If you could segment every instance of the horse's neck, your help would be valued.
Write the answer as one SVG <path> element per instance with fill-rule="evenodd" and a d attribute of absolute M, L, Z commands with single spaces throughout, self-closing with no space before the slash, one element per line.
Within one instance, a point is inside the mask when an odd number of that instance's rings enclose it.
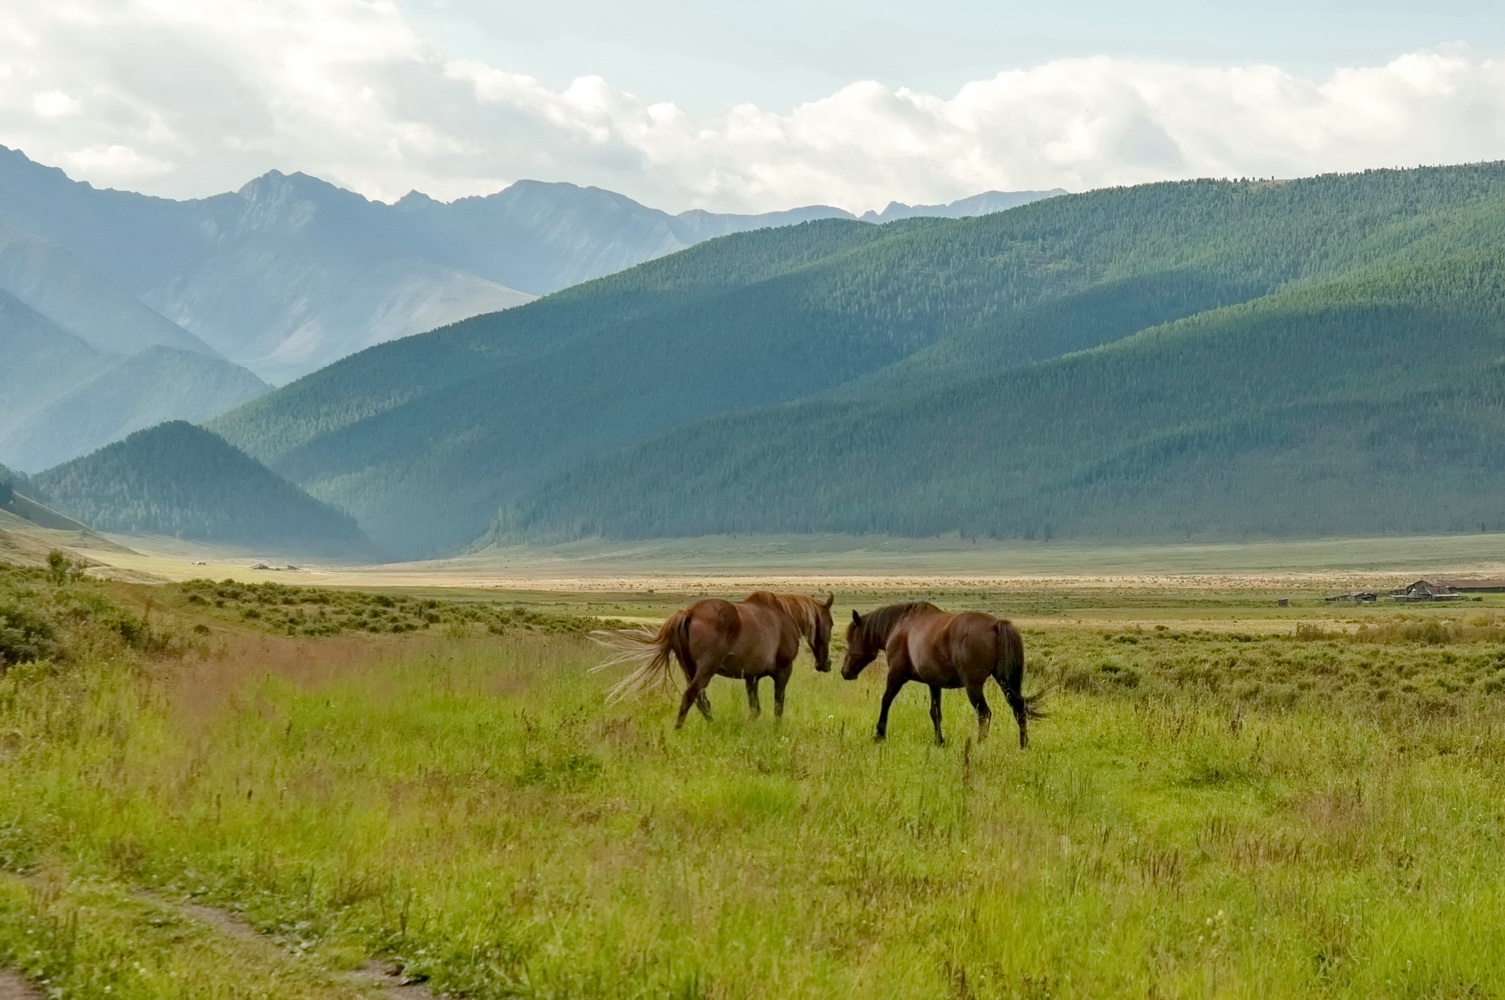
<path fill-rule="evenodd" d="M 796 599 L 789 598 L 780 610 L 791 619 L 796 631 L 809 643 L 814 643 L 818 627 L 818 617 L 813 608 L 801 603 Z"/>
<path fill-rule="evenodd" d="M 919 604 L 896 616 L 889 624 L 884 634 L 879 637 L 882 644 L 886 645 L 896 636 L 913 627 L 918 622 L 940 613 L 937 609 L 930 605 Z"/>
<path fill-rule="evenodd" d="M 905 615 L 900 617 L 895 618 L 876 638 L 878 645 L 885 646 L 889 643 L 895 634 L 905 627 L 911 615 Z"/>
<path fill-rule="evenodd" d="M 800 603 L 799 599 L 791 595 L 781 595 L 770 593 L 759 593 L 742 600 L 741 604 L 759 608 L 787 621 L 794 631 L 813 647 L 817 631 L 817 617 L 812 608 Z"/>
<path fill-rule="evenodd" d="M 802 616 L 794 616 L 796 629 L 807 643 L 813 649 L 819 631 L 818 618 L 813 614 Z"/>

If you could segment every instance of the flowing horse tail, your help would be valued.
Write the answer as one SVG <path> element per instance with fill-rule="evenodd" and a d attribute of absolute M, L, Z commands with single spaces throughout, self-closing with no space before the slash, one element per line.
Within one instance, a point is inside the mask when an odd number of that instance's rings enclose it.
<path fill-rule="evenodd" d="M 674 692 L 677 688 L 672 659 L 678 659 L 686 675 L 693 676 L 695 667 L 688 643 L 690 612 L 686 609 L 674 613 L 656 630 L 646 628 L 638 629 L 603 630 L 591 634 L 596 641 L 617 652 L 594 669 L 599 670 L 630 664 L 636 668 L 608 691 L 607 702 L 613 703 L 655 692 Z"/>
<path fill-rule="evenodd" d="M 1021 633 L 1011 622 L 999 620 L 996 624 L 999 657 L 994 676 L 1003 691 L 1008 702 L 1021 724 L 1022 733 L 1024 720 L 1046 718 L 1046 713 L 1040 707 L 1050 687 L 1043 688 L 1028 696 L 1023 695 L 1022 688 L 1025 665 L 1024 648 Z"/>

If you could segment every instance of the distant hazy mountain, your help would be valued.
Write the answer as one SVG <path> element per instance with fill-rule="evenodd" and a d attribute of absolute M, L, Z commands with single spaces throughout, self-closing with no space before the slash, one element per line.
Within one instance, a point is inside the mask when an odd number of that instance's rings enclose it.
<path fill-rule="evenodd" d="M 200 354 L 157 345 L 120 360 L 46 403 L 15 424 L 0 442 L 0 453 L 20 469 L 43 469 L 87 453 L 136 431 L 172 420 L 204 421 L 267 392 L 271 388 L 245 369 Z"/>
<path fill-rule="evenodd" d="M 0 224 L 0 288 L 65 329 L 72 331 L 97 351 L 126 355 L 155 345 L 169 346 L 218 358 L 212 347 L 143 304 L 60 245 L 8 225 Z"/>
<path fill-rule="evenodd" d="M 234 362 L 273 382 L 286 382 L 372 345 L 502 309 L 727 234 L 824 218 L 851 218 L 850 214 L 824 205 L 759 215 L 659 212 L 613 192 L 567 184 L 521 181 L 494 195 L 441 203 L 415 192 L 392 205 L 375 202 L 306 175 L 271 172 L 230 193 L 185 202 L 90 187 L 0 146 L 0 221 L 68 250 L 145 304 Z M 882 217 L 918 214 L 906 206 L 890 206 Z M 934 206 L 922 214 L 958 214 L 951 206 Z M 998 210 L 982 206 L 959 214 Z"/>
<path fill-rule="evenodd" d="M 38 470 L 92 450 L 133 431 L 170 419 L 204 420 L 266 392 L 270 387 L 246 370 L 227 361 L 199 339 L 148 308 L 83 261 L 57 245 L 10 226 L 0 225 L 0 459 L 21 469 Z"/>
<path fill-rule="evenodd" d="M 99 531 L 170 535 L 182 538 L 228 542 L 276 550 L 371 557 L 375 552 L 350 518 L 317 501 L 210 432 L 178 420 L 132 434 L 120 442 L 32 477 L 29 484 L 42 491 L 50 504 Z"/>
<path fill-rule="evenodd" d="M 308 176 L 273 172 L 247 184 L 238 193 L 202 202 L 205 217 L 199 230 L 214 237 L 190 266 L 141 293 L 143 301 L 203 337 L 217 349 L 272 381 L 285 381 L 377 343 L 420 332 L 470 316 L 520 305 L 534 297 L 425 257 L 417 241 L 394 210 Z"/>
<path fill-rule="evenodd" d="M 1005 192 L 995 191 L 987 192 L 944 205 L 907 205 L 893 201 L 881 212 L 870 211 L 861 216 L 862 221 L 881 224 L 908 218 L 923 217 L 936 217 L 953 219 L 986 215 L 1008 210 L 1035 201 L 1067 194 L 1066 190 L 1057 188 L 1046 191 Z"/>
<path fill-rule="evenodd" d="M 76 336 L 40 314 L 8 293 L 0 291 L 0 373 L 0 442 L 4 442 L 8 429 L 36 410 L 107 368 L 111 360 Z M 0 460 L 19 465 L 4 444 L 0 443 Z"/>

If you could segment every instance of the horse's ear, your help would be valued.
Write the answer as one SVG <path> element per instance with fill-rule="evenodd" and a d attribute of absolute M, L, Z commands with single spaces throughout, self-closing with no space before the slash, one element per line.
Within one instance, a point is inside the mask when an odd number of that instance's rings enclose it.
<path fill-rule="evenodd" d="M 861 625 L 861 620 L 860 616 L 855 609 L 852 612 L 852 621 L 854 625 Z"/>
<path fill-rule="evenodd" d="M 834 603 L 834 592 L 832 592 L 825 601 L 823 606 L 828 610 L 830 610 Z"/>

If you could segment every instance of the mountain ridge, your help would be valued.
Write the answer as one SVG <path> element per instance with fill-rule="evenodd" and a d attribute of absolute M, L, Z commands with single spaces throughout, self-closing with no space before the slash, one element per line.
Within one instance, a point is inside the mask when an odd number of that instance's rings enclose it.
<path fill-rule="evenodd" d="M 36 164 L 19 151 L 0 147 L 0 222 L 63 246 L 144 303 L 224 356 L 274 383 L 284 383 L 366 347 L 474 316 L 501 310 L 728 233 L 851 214 L 820 205 L 752 216 L 692 211 L 671 215 L 605 189 L 523 179 L 494 194 L 441 202 L 414 191 L 389 206 L 299 171 L 270 170 L 233 191 L 193 200 L 173 201 L 71 181 L 61 170 Z"/>
<path fill-rule="evenodd" d="M 1135 418 L 1138 397 L 1107 392 L 1112 373 L 1074 360 L 1122 341 L 1161 344 L 1150 332 L 1244 316 L 1269 343 L 1295 329 L 1350 329 L 1356 317 L 1375 316 L 1377 349 L 1407 346 L 1405 322 L 1436 322 L 1478 339 L 1453 298 L 1429 314 L 1436 287 L 1468 281 L 1494 296 L 1493 272 L 1470 271 L 1466 255 L 1505 243 L 1505 164 L 1320 176 L 1281 184 L 1205 180 L 1144 185 L 1040 200 L 1004 213 L 962 220 L 911 219 L 876 227 L 838 218 L 724 237 L 508 311 L 363 352 L 213 422 L 216 429 L 314 494 L 351 512 L 379 542 L 407 555 L 452 550 L 483 533 L 482 512 L 494 508 L 492 538 L 667 532 L 807 530 L 1018 533 L 1080 530 L 1047 502 L 1049 456 L 1019 441 L 1036 466 L 1010 466 L 991 444 L 966 436 L 989 469 L 1013 468 L 1021 490 L 1014 519 L 977 513 L 997 491 L 955 468 L 921 462 L 936 445 L 902 432 L 904 407 L 953 416 L 960 426 L 998 426 L 986 413 L 957 410 L 958 385 L 1002 412 L 1017 412 L 996 397 L 1016 391 L 1050 413 L 1032 378 L 1085 408 L 1112 404 L 1122 412 L 1083 431 L 1103 448 L 1073 452 L 1071 470 L 1109 469 L 1116 455 L 1155 447 Z M 905 495 L 905 511 L 936 510 L 936 517 L 884 515 L 885 486 L 865 471 L 880 460 L 860 445 L 870 416 L 935 496 Z M 1205 416 L 1190 403 L 1164 410 L 1165 430 L 1194 452 Z M 1325 312 L 1294 296 L 1307 286 L 1335 296 L 1367 274 L 1364 297 Z M 753 516 L 770 476 L 795 492 L 766 489 L 782 525 Z M 1195 376 L 1161 346 L 1153 363 L 1195 386 Z M 1361 365 L 1323 385 L 1336 406 L 1344 383 L 1364 384 Z M 1380 308 L 1389 281 L 1411 313 Z M 1060 374 L 1091 371 L 1090 392 L 1059 381 Z M 1111 492 L 1104 484 L 1071 501 L 1083 510 Z M 719 523 L 704 511 L 719 504 L 745 520 Z M 1296 416 L 1270 411 L 1271 427 L 1295 427 Z M 1437 397 L 1428 406 L 1464 407 L 1464 397 Z M 1298 377 L 1260 369 L 1272 387 Z M 778 465 L 784 452 L 811 457 L 803 464 Z M 1021 412 L 1018 423 L 1046 434 L 1036 417 Z M 824 525 L 815 514 L 826 508 L 841 525 Z M 1249 363 L 1274 364 L 1256 351 Z"/>

